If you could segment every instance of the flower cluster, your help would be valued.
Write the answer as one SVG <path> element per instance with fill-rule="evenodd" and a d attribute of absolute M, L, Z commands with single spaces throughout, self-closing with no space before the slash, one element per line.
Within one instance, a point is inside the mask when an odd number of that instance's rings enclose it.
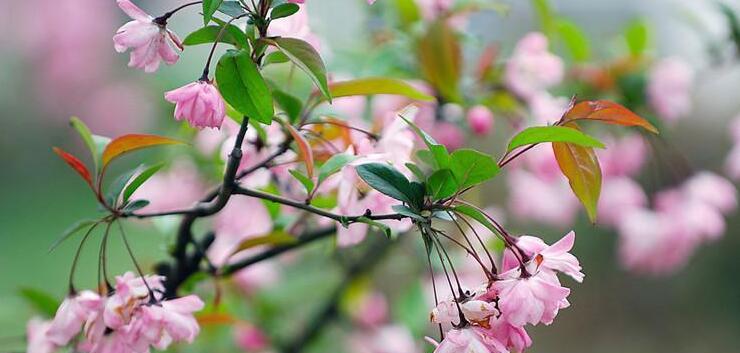
<path fill-rule="evenodd" d="M 455 353 L 459 352 L 494 353 L 521 352 L 533 343 L 525 329 L 525 325 L 551 324 L 560 310 L 570 305 L 567 298 L 571 290 L 563 286 L 558 278 L 557 273 L 565 274 L 580 282 L 585 278 L 578 260 L 570 252 L 575 242 L 575 232 L 570 232 L 554 244 L 548 245 L 539 238 L 531 236 L 522 236 L 506 250 L 501 266 L 501 273 L 480 288 L 472 291 L 466 291 L 453 299 L 440 302 L 431 314 L 432 322 L 445 326 L 453 325 L 441 342 L 437 344 L 436 353 Z"/>
<path fill-rule="evenodd" d="M 175 342 L 192 342 L 199 333 L 199 325 L 192 313 L 202 309 L 204 304 L 197 296 L 191 295 L 174 299 L 163 299 L 160 293 L 163 289 L 161 276 L 136 277 L 133 273 L 128 272 L 117 277 L 114 289 L 109 295 L 103 295 L 90 291 L 83 291 L 65 299 L 51 322 L 30 321 L 29 326 L 29 353 L 46 353 L 53 352 L 59 347 L 75 342 L 77 351 L 92 353 L 110 353 L 149 352 L 152 347 L 162 351 Z"/>

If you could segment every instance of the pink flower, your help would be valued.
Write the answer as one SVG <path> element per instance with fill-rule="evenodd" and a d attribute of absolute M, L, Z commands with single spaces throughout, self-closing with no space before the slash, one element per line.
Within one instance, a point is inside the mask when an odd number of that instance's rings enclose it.
<path fill-rule="evenodd" d="M 472 327 L 458 329 L 453 329 L 447 332 L 444 339 L 437 346 L 433 353 L 509 353 L 504 344 L 492 338 L 483 335 L 481 329 Z"/>
<path fill-rule="evenodd" d="M 216 128 L 220 128 L 226 113 L 225 104 L 218 90 L 211 82 L 204 80 L 200 80 L 174 90 L 165 93 L 165 99 L 170 102 L 176 104 L 174 115 L 177 121 L 185 119 L 189 122 L 191 126 L 201 128 L 207 127 Z"/>
<path fill-rule="evenodd" d="M 173 162 L 171 167 L 166 171 L 161 171 L 153 176 L 134 193 L 132 199 L 145 199 L 150 201 L 150 204 L 143 208 L 147 212 L 161 212 L 174 211 L 187 208 L 199 201 L 205 191 L 205 185 L 201 180 L 197 170 L 190 160 L 180 159 Z M 177 190 L 177 192 L 172 192 L 172 190 Z"/>
<path fill-rule="evenodd" d="M 633 180 L 627 177 L 615 177 L 604 179 L 597 210 L 598 212 L 598 222 L 607 225 L 617 225 L 621 220 L 630 210 L 643 208 L 647 206 L 648 201 L 647 196 L 640 185 Z"/>
<path fill-rule="evenodd" d="M 142 306 L 138 319 L 132 326 L 130 335 L 137 337 L 142 341 L 144 347 L 151 345 L 160 350 L 165 349 L 174 341 L 181 341 L 192 343 L 200 330 L 199 324 L 192 314 L 203 309 L 204 304 L 195 294 L 170 300 L 165 300 L 158 304 Z"/>
<path fill-rule="evenodd" d="M 310 26 L 308 13 L 305 8 L 302 7 L 298 12 L 291 16 L 277 19 L 271 22 L 268 31 L 268 36 L 282 36 L 296 38 L 306 41 L 317 50 L 322 50 L 322 42 L 318 35 L 314 33 Z"/>
<path fill-rule="evenodd" d="M 116 52 L 123 53 L 128 49 L 132 50 L 128 66 L 142 69 L 147 72 L 153 72 L 157 70 L 161 61 L 171 65 L 177 62 L 179 55 L 175 48 L 183 49 L 180 39 L 173 32 L 166 28 L 166 19 L 160 18 L 156 19 L 144 12 L 129 0 L 117 0 L 119 7 L 134 20 L 120 27 L 113 38 Z"/>
<path fill-rule="evenodd" d="M 101 307 L 103 300 L 99 295 L 91 291 L 83 291 L 75 296 L 66 298 L 59 307 L 50 325 L 46 334 L 48 340 L 59 346 L 63 346 L 69 343 L 72 338 L 78 335 L 84 323 L 94 315 Z"/>
<path fill-rule="evenodd" d="M 494 115 L 486 106 L 478 105 L 473 107 L 468 111 L 467 116 L 467 121 L 471 129 L 475 134 L 480 135 L 488 135 L 491 131 L 494 121 Z"/>
<path fill-rule="evenodd" d="M 541 33 L 534 32 L 527 35 L 518 42 L 511 57 L 506 65 L 505 78 L 506 85 L 516 94 L 526 99 L 529 99 L 538 93 L 559 83 L 562 79 L 564 75 L 564 65 L 562 59 L 548 51 L 548 39 Z"/>
<path fill-rule="evenodd" d="M 353 302 L 352 309 L 350 313 L 353 319 L 364 327 L 377 327 L 379 326 L 388 320 L 388 304 L 385 297 L 381 292 L 373 291 L 364 294 L 359 298 Z"/>
<path fill-rule="evenodd" d="M 485 335 L 491 337 L 500 342 L 513 352 L 524 352 L 524 350 L 532 345 L 532 341 L 528 334 L 522 326 L 514 326 L 510 324 L 505 320 L 498 319 L 496 320 L 491 319 L 490 328 L 483 331 Z"/>
<path fill-rule="evenodd" d="M 603 175 L 607 177 L 616 176 L 632 176 L 638 173 L 642 167 L 648 154 L 648 149 L 642 136 L 638 134 L 632 134 L 617 140 L 610 138 L 605 139 L 604 144 L 608 147 L 604 149 L 597 149 L 597 153 Z"/>
<path fill-rule="evenodd" d="M 732 179 L 736 180 L 740 179 L 740 144 L 736 144 L 732 149 L 729 154 L 726 158 L 725 163 L 725 171 Z"/>
<path fill-rule="evenodd" d="M 534 120 L 532 125 L 552 125 L 560 119 L 570 104 L 570 99 L 566 97 L 555 97 L 546 91 L 542 91 L 531 96 L 528 102 L 530 111 L 533 119 Z"/>
<path fill-rule="evenodd" d="M 32 318 L 27 324 L 27 353 L 53 353 L 59 348 L 48 336 L 48 332 L 51 326 L 51 322 L 42 320 L 38 318 Z"/>
<path fill-rule="evenodd" d="M 690 111 L 691 107 L 691 88 L 694 78 L 694 71 L 688 64 L 681 59 L 674 57 L 663 59 L 655 63 L 649 74 L 648 81 L 648 85 L 646 89 L 649 102 L 653 109 L 663 118 L 669 122 L 674 122 Z"/>
<path fill-rule="evenodd" d="M 707 171 L 703 171 L 693 176 L 684 183 L 683 188 L 688 197 L 705 203 L 710 206 L 717 208 L 721 213 L 726 214 L 737 208 L 737 191 L 734 185 L 726 179 L 716 174 Z"/>
<path fill-rule="evenodd" d="M 269 340 L 263 331 L 254 326 L 241 324 L 242 325 L 235 325 L 233 333 L 235 342 L 238 347 L 247 352 L 255 351 L 259 351 L 267 347 Z"/>
<path fill-rule="evenodd" d="M 568 252 L 573 248 L 575 240 L 575 232 L 571 231 L 557 242 L 549 246 L 540 238 L 531 236 L 520 236 L 516 244 L 536 263 L 538 270 L 543 270 L 553 272 L 561 272 L 571 277 L 578 282 L 582 282 L 584 275 L 581 271 L 581 267 L 576 257 Z"/>
<path fill-rule="evenodd" d="M 521 271 L 518 267 L 501 274 L 502 279 L 494 282 L 492 288 L 499 296 L 499 307 L 503 316 L 512 326 L 522 326 L 528 323 L 535 325 L 541 323 L 548 325 L 552 323 L 559 310 L 568 307 L 569 303 L 566 299 L 570 293 L 570 289 L 561 286 L 555 274 L 549 271 L 537 271 L 528 277 L 520 277 Z"/>
<path fill-rule="evenodd" d="M 355 353 L 421 353 L 422 351 L 416 343 L 412 334 L 405 326 L 399 325 L 387 325 L 381 327 L 357 332 L 350 335 L 348 341 L 349 351 Z"/>
<path fill-rule="evenodd" d="M 578 201 L 573 195 L 566 181 L 559 177 L 553 180 L 544 180 L 529 172 L 520 169 L 510 171 L 507 179 L 510 192 L 509 203 L 511 211 L 517 218 L 532 220 L 560 227 L 564 227 L 572 223 L 578 212 Z"/>

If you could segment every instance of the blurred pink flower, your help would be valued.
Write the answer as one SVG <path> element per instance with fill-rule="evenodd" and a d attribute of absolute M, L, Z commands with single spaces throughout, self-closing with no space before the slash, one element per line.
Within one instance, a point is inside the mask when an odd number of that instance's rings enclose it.
<path fill-rule="evenodd" d="M 166 28 L 166 19 L 156 19 L 144 12 L 129 0 L 117 0 L 119 7 L 133 19 L 121 27 L 113 38 L 116 52 L 122 53 L 131 48 L 129 66 L 142 69 L 146 72 L 153 72 L 158 69 L 161 61 L 171 65 L 178 61 L 179 55 L 175 48 L 183 51 L 183 45 L 175 33 Z"/>
<path fill-rule="evenodd" d="M 164 96 L 167 101 L 176 104 L 174 115 L 177 121 L 185 119 L 189 122 L 191 126 L 201 128 L 207 127 L 216 128 L 220 128 L 226 114 L 225 104 L 217 88 L 210 82 L 204 80 L 200 80 L 174 90 L 166 92 Z"/>
<path fill-rule="evenodd" d="M 469 126 L 474 133 L 478 135 L 487 135 L 490 133 L 494 123 L 494 116 L 492 112 L 486 107 L 482 105 L 478 105 L 471 108 L 470 109 L 467 114 L 467 121 Z"/>
<path fill-rule="evenodd" d="M 318 52 L 322 50 L 322 42 L 319 36 L 313 32 L 310 26 L 308 13 L 304 5 L 300 10 L 292 16 L 281 18 L 271 22 L 268 31 L 268 36 L 282 36 L 300 39 L 305 41 L 315 48 Z"/>
<path fill-rule="evenodd" d="M 422 353 L 411 333 L 405 326 L 397 325 L 388 325 L 377 328 L 355 332 L 349 336 L 347 343 L 350 351 L 354 353 Z"/>
<path fill-rule="evenodd" d="M 579 208 L 578 200 L 573 195 L 566 181 L 562 178 L 550 180 L 544 180 L 529 172 L 520 169 L 510 171 L 507 180 L 509 187 L 509 206 L 513 215 L 522 220 L 535 221 L 559 227 L 565 227 L 571 224 L 576 216 Z"/>
<path fill-rule="evenodd" d="M 648 79 L 647 96 L 650 104 L 655 111 L 664 119 L 669 122 L 674 122 L 690 112 L 691 108 L 691 92 L 694 79 L 694 69 L 681 59 L 676 57 L 668 57 L 660 60 L 656 62 L 650 71 Z"/>
<path fill-rule="evenodd" d="M 602 187 L 597 209 L 598 213 L 598 223 L 613 226 L 619 223 L 626 214 L 633 209 L 639 209 L 647 207 L 648 201 L 647 196 L 640 185 L 633 180 L 627 177 L 611 177 L 603 180 Z"/>
<path fill-rule="evenodd" d="M 59 347 L 49 339 L 47 333 L 51 325 L 51 321 L 45 321 L 39 318 L 33 318 L 28 321 L 26 328 L 27 344 L 27 353 L 54 353 Z"/>
<path fill-rule="evenodd" d="M 525 99 L 530 99 L 538 93 L 560 83 L 564 75 L 564 65 L 562 59 L 548 51 L 548 40 L 542 33 L 534 32 L 528 34 L 519 41 L 516 46 L 512 55 L 509 59 L 506 65 L 505 76 L 505 83 L 513 92 Z"/>
<path fill-rule="evenodd" d="M 729 154 L 726 158 L 725 163 L 725 170 L 728 175 L 734 180 L 740 179 L 740 144 L 736 144 L 732 149 Z"/>
<path fill-rule="evenodd" d="M 199 176 L 198 171 L 190 160 L 180 159 L 175 161 L 167 171 L 162 171 L 154 175 L 135 192 L 131 199 L 142 199 L 149 200 L 150 204 L 143 208 L 146 212 L 161 212 L 174 211 L 187 208 L 198 202 L 205 192 L 205 187 Z"/>
<path fill-rule="evenodd" d="M 269 342 L 268 338 L 262 330 L 252 325 L 243 324 L 239 324 L 234 327 L 233 334 L 236 346 L 246 352 L 259 351 L 264 349 L 268 346 Z"/>
<path fill-rule="evenodd" d="M 350 314 L 354 321 L 367 328 L 377 327 L 388 321 L 388 304 L 384 295 L 377 291 L 370 291 L 365 293 L 360 297 L 352 308 Z"/>
<path fill-rule="evenodd" d="M 536 126 L 547 125 L 551 125 L 558 121 L 566 111 L 570 102 L 570 99 L 566 97 L 555 97 L 546 91 L 542 91 L 531 96 L 528 102 L 531 114 L 534 121 L 532 125 Z"/>
<path fill-rule="evenodd" d="M 93 316 L 101 307 L 103 301 L 99 295 L 91 291 L 84 291 L 76 295 L 68 297 L 61 304 L 47 329 L 46 335 L 49 341 L 53 342 L 56 346 L 64 346 L 73 338 L 78 335 L 84 323 Z"/>
<path fill-rule="evenodd" d="M 610 137 L 603 139 L 604 144 L 608 147 L 604 149 L 597 149 L 596 151 L 604 177 L 623 176 L 633 176 L 637 174 L 643 166 L 648 154 L 648 149 L 642 136 L 638 134 L 631 134 L 624 137 L 617 139 Z"/>
<path fill-rule="evenodd" d="M 500 342 L 512 352 L 524 352 L 526 348 L 532 345 L 532 341 L 528 334 L 523 327 L 510 325 L 506 320 L 500 319 L 492 319 L 490 325 L 490 329 L 484 329 L 484 335 L 491 337 Z"/>
<path fill-rule="evenodd" d="M 737 191 L 734 185 L 728 180 L 716 174 L 706 171 L 701 171 L 690 178 L 683 184 L 683 190 L 689 198 L 705 203 L 710 206 L 714 207 L 724 214 L 734 211 L 737 207 Z"/>

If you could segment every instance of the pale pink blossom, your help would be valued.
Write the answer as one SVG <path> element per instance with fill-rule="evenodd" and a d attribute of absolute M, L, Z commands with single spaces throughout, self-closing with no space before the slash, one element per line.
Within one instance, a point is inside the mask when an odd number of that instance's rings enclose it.
<path fill-rule="evenodd" d="M 642 136 L 638 134 L 630 134 L 630 135 L 617 139 L 610 137 L 603 139 L 604 144 L 608 147 L 604 149 L 597 149 L 596 151 L 602 171 L 603 177 L 635 176 L 638 173 L 644 164 L 648 153 L 648 148 Z"/>
<path fill-rule="evenodd" d="M 199 80 L 174 90 L 166 92 L 164 96 L 167 101 L 176 104 L 174 115 L 176 120 L 180 121 L 184 119 L 188 121 L 191 126 L 201 128 L 207 127 L 216 128 L 220 127 L 226 115 L 226 111 L 225 104 L 218 90 L 211 82 L 204 80 Z"/>
<path fill-rule="evenodd" d="M 129 0 L 117 0 L 119 7 L 133 19 L 121 27 L 113 38 L 116 52 L 122 53 L 131 48 L 129 66 L 141 69 L 147 72 L 153 72 L 158 69 L 161 61 L 171 65 L 176 63 L 180 57 L 176 49 L 183 49 L 182 43 L 175 33 L 166 28 L 166 19 L 156 19 L 144 12 Z"/>
<path fill-rule="evenodd" d="M 694 79 L 694 72 L 693 68 L 680 58 L 674 57 L 669 57 L 656 62 L 650 71 L 648 77 L 647 94 L 650 105 L 662 118 L 669 122 L 674 122 L 689 113 L 692 105 L 691 98 L 691 91 Z"/>
<path fill-rule="evenodd" d="M 206 189 L 194 165 L 189 160 L 181 159 L 177 159 L 168 170 L 159 172 L 153 176 L 145 183 L 133 194 L 132 199 L 144 199 L 150 201 L 150 204 L 143 208 L 142 211 L 151 212 L 164 212 L 180 210 L 190 207 L 199 201 Z"/>
<path fill-rule="evenodd" d="M 633 180 L 627 177 L 613 177 L 603 180 L 602 187 L 597 209 L 598 218 L 598 223 L 613 226 L 620 222 L 623 217 L 632 209 L 638 209 L 646 207 L 648 203 L 648 198 L 641 186 Z"/>
<path fill-rule="evenodd" d="M 542 239 L 532 236 L 520 236 L 517 242 L 517 246 L 525 252 L 531 258 L 533 258 L 538 270 L 551 271 L 554 275 L 555 271 L 568 275 L 578 282 L 582 282 L 584 275 L 581 271 L 582 269 L 576 257 L 570 253 L 574 245 L 575 239 L 575 232 L 571 231 L 558 241 L 551 245 L 547 245 Z"/>
<path fill-rule="evenodd" d="M 282 36 L 300 39 L 305 41 L 319 51 L 322 49 L 322 42 L 319 36 L 313 32 L 310 26 L 308 13 L 303 5 L 298 12 L 291 16 L 277 19 L 271 22 L 268 31 L 268 36 Z"/>
<path fill-rule="evenodd" d="M 248 352 L 255 351 L 259 351 L 265 349 L 269 343 L 269 339 L 263 331 L 253 325 L 239 324 L 234 327 L 233 334 L 236 346 L 243 350 Z"/>
<path fill-rule="evenodd" d="M 268 234 L 272 230 L 273 226 L 272 219 L 266 207 L 260 199 L 248 197 L 236 197 L 230 199 L 224 209 L 215 216 L 213 227 L 216 234 L 216 239 L 209 250 L 208 254 L 211 261 L 218 264 L 224 263 L 235 250 L 238 245 L 243 241 L 247 239 Z"/>
<path fill-rule="evenodd" d="M 445 337 L 435 348 L 434 353 L 509 353 L 505 345 L 492 337 L 483 336 L 481 328 L 471 327 L 466 328 L 449 330 L 445 335 Z"/>
<path fill-rule="evenodd" d="M 559 97 L 553 96 L 546 91 L 541 91 L 532 95 L 528 101 L 530 111 L 533 121 L 532 125 L 538 126 L 543 125 L 552 125 L 560 119 L 570 104 L 571 99 L 564 97 Z"/>
<path fill-rule="evenodd" d="M 59 346 L 63 346 L 69 343 L 71 339 L 78 335 L 84 323 L 94 315 L 102 306 L 103 300 L 99 295 L 91 291 L 83 291 L 76 295 L 65 298 L 65 299 L 57 310 L 54 318 L 47 329 L 46 335 L 48 340 Z"/>
<path fill-rule="evenodd" d="M 467 121 L 470 128 L 475 134 L 480 135 L 488 135 L 491 131 L 494 121 L 494 115 L 486 106 L 478 105 L 473 107 L 468 111 L 467 116 Z"/>
<path fill-rule="evenodd" d="M 578 201 L 573 195 L 566 181 L 561 178 L 550 181 L 544 180 L 529 172 L 520 169 L 510 171 L 507 178 L 510 193 L 509 204 L 512 214 L 518 218 L 536 221 L 560 227 L 565 227 L 573 222 L 577 214 L 579 207 Z"/>
<path fill-rule="evenodd" d="M 59 348 L 48 336 L 48 332 L 51 326 L 51 321 L 45 321 L 39 318 L 32 318 L 27 324 L 26 328 L 27 344 L 27 353 L 53 353 Z"/>
<path fill-rule="evenodd" d="M 409 329 L 401 325 L 388 325 L 375 328 L 356 332 L 350 335 L 347 342 L 350 351 L 354 353 L 421 353 L 422 351 L 416 343 L 416 341 Z"/>
<path fill-rule="evenodd" d="M 512 352 L 524 352 L 526 348 L 530 347 L 532 345 L 532 341 L 525 329 L 520 326 L 514 326 L 502 319 L 492 319 L 490 323 L 490 328 L 483 330 L 484 335 L 491 337 L 504 345 Z"/>
<path fill-rule="evenodd" d="M 142 306 L 138 318 L 132 326 L 130 334 L 141 342 L 143 347 L 151 345 L 160 350 L 166 349 L 173 342 L 178 341 L 192 343 L 200 331 L 199 325 L 192 313 L 203 310 L 204 304 L 195 294 L 183 297 L 163 301 L 157 305 L 150 305 Z"/>
<path fill-rule="evenodd" d="M 562 59 L 548 51 L 548 40 L 542 33 L 534 32 L 528 34 L 519 41 L 516 46 L 512 55 L 506 65 L 505 74 L 505 83 L 512 91 L 523 98 L 528 99 L 540 92 L 560 83 L 564 75 L 564 65 Z"/>
<path fill-rule="evenodd" d="M 515 268 L 500 275 L 502 279 L 494 282 L 492 288 L 499 296 L 499 307 L 503 316 L 512 326 L 522 326 L 528 323 L 535 325 L 542 323 L 548 325 L 552 323 L 559 310 L 570 305 L 566 298 L 570 293 L 570 289 L 561 286 L 555 274 L 548 271 L 532 271 L 535 273 L 529 273 L 529 277 L 521 277 L 521 269 Z"/>
<path fill-rule="evenodd" d="M 354 300 L 350 313 L 353 320 L 365 327 L 377 327 L 384 323 L 388 320 L 389 310 L 387 301 L 384 295 L 377 291 L 373 291 L 362 294 L 355 302 Z"/>
<path fill-rule="evenodd" d="M 737 191 L 734 185 L 729 181 L 723 177 L 708 171 L 703 171 L 694 175 L 683 184 L 683 189 L 689 198 L 702 202 L 716 208 L 725 215 L 737 208 Z"/>

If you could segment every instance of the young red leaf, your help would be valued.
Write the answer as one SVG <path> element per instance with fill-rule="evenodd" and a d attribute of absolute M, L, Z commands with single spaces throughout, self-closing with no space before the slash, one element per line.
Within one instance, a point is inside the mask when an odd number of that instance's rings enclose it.
<path fill-rule="evenodd" d="M 91 174 L 87 167 L 76 157 L 64 151 L 60 148 L 54 147 L 53 151 L 58 155 L 71 167 L 84 179 L 91 188 L 93 188 L 92 183 L 93 185 Z"/>
<path fill-rule="evenodd" d="M 582 146 L 565 142 L 553 142 L 552 145 L 555 157 L 561 171 L 569 181 L 570 186 L 576 196 L 584 206 L 591 222 L 595 222 L 598 201 L 601 191 L 602 175 L 598 159 L 592 147 Z M 573 122 L 565 125 L 565 126 L 579 130 L 578 125 Z"/>
<path fill-rule="evenodd" d="M 293 126 L 286 122 L 283 122 L 284 127 L 286 128 L 292 137 L 295 141 L 298 147 L 298 151 L 299 155 L 304 162 L 306 166 L 307 174 L 310 179 L 313 179 L 314 171 L 314 159 L 312 150 L 310 145 L 303 135 L 300 134 Z"/>
<path fill-rule="evenodd" d="M 647 121 L 625 107 L 619 104 L 605 100 L 597 100 L 593 101 L 583 101 L 576 104 L 564 115 L 563 121 L 564 123 L 580 120 L 594 120 L 612 124 L 628 126 L 636 126 L 641 127 L 650 132 L 657 134 L 658 132 L 657 128 Z"/>
<path fill-rule="evenodd" d="M 120 156 L 133 151 L 150 147 L 162 145 L 177 144 L 183 144 L 183 142 L 165 137 L 153 135 L 135 134 L 129 134 L 117 138 L 113 140 L 108 144 L 103 152 L 102 159 L 103 168 L 105 168 L 111 161 Z"/>

